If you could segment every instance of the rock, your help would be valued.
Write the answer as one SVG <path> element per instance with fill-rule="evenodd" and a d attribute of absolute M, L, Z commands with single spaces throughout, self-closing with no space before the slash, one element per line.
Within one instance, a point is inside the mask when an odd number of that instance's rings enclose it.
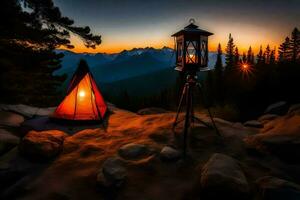
<path fill-rule="evenodd" d="M 204 166 L 201 171 L 201 177 L 200 181 L 202 193 L 206 198 L 211 199 L 244 199 L 248 196 L 249 192 L 249 186 L 246 178 L 241 168 L 236 160 L 228 156 L 223 154 L 215 153 Z"/>
<path fill-rule="evenodd" d="M 243 124 L 239 122 L 235 122 L 237 123 L 233 123 L 232 128 L 240 129 L 244 129 L 245 128 Z"/>
<path fill-rule="evenodd" d="M 169 146 L 164 146 L 160 153 L 160 155 L 161 159 L 165 161 L 176 161 L 181 157 L 181 153 L 177 150 Z"/>
<path fill-rule="evenodd" d="M 282 136 L 280 137 L 278 136 L 273 138 L 271 137 L 262 139 L 261 141 L 262 145 L 266 147 L 269 151 L 277 156 L 283 160 L 284 160 L 290 163 L 300 163 L 300 156 L 298 153 L 294 153 L 300 151 L 300 138 L 298 137 L 296 138 L 292 136 Z"/>
<path fill-rule="evenodd" d="M 258 186 L 261 199 L 266 200 L 296 200 L 300 199 L 300 186 L 294 183 L 278 178 L 270 176 L 264 176 L 266 177 L 259 178 L 256 182 L 257 186 Z"/>
<path fill-rule="evenodd" d="M 149 154 L 149 149 L 144 145 L 142 144 L 131 143 L 124 145 L 120 148 L 118 152 L 120 156 L 126 159 L 137 159 L 148 156 Z"/>
<path fill-rule="evenodd" d="M 300 112 L 300 104 L 295 104 L 291 106 L 290 107 L 288 111 L 288 114 L 298 114 L 299 116 Z"/>
<path fill-rule="evenodd" d="M 13 127 L 17 127 L 21 125 L 20 124 L 24 121 L 24 117 L 18 114 L 10 112 L 2 111 L 0 111 L 0 125 Z"/>
<path fill-rule="evenodd" d="M 294 115 L 292 116 L 284 116 L 272 121 L 266 124 L 264 128 L 260 130 L 259 134 L 251 135 L 244 139 L 244 141 L 249 149 L 255 149 L 263 153 L 270 153 L 288 162 L 293 163 L 300 163 L 300 154 L 296 153 L 300 151 L 300 115 Z"/>
<path fill-rule="evenodd" d="M 278 116 L 279 118 L 279 115 L 271 114 L 267 114 L 263 115 L 260 117 L 258 119 L 259 122 L 264 123 L 264 122 L 276 119 Z"/>
<path fill-rule="evenodd" d="M 55 130 L 50 130 L 48 131 L 43 131 L 39 132 L 35 131 L 30 131 L 22 140 L 20 144 L 19 149 L 20 153 L 31 158 L 47 159 L 55 157 L 58 154 L 62 151 L 64 139 L 67 137 L 67 134 L 61 131 Z"/>
<path fill-rule="evenodd" d="M 286 113 L 288 110 L 288 106 L 286 102 L 282 101 L 276 103 L 269 105 L 271 106 L 268 106 L 264 113 L 267 114 L 271 114 L 282 115 L 286 114 Z"/>
<path fill-rule="evenodd" d="M 222 125 L 232 126 L 234 124 L 232 122 L 219 118 L 213 118 L 216 124 L 217 123 L 218 123 Z"/>
<path fill-rule="evenodd" d="M 194 126 L 196 127 L 192 127 L 189 132 L 189 137 L 190 139 L 189 144 L 191 149 L 199 149 L 206 148 L 215 144 L 218 142 L 219 142 L 219 137 L 213 129 L 203 126 Z M 179 136 L 182 137 L 183 135 L 183 134 Z"/>
<path fill-rule="evenodd" d="M 119 158 L 115 157 L 111 157 L 111 158 L 106 159 L 103 164 L 102 168 L 99 172 L 97 176 L 97 182 L 101 185 L 106 187 L 110 187 L 114 186 L 119 187 L 123 185 L 127 177 L 127 170 L 126 170 L 124 162 Z"/>
<path fill-rule="evenodd" d="M 19 138 L 8 131 L 3 129 L 0 129 L 0 155 L 8 151 L 14 147 L 19 144 L 20 139 Z"/>
<path fill-rule="evenodd" d="M 55 107 L 44 108 L 40 108 L 26 105 L 21 104 L 15 105 L 0 104 L 0 110 L 7 111 L 11 111 L 22 115 L 25 117 L 31 118 L 35 116 L 48 116 L 52 114 L 54 112 L 55 108 Z"/>
<path fill-rule="evenodd" d="M 138 111 L 137 114 L 142 115 L 158 114 L 169 112 L 164 109 L 155 107 L 151 107 L 149 108 L 145 108 Z"/>
<path fill-rule="evenodd" d="M 246 126 L 256 128 L 263 128 L 263 124 L 260 122 L 255 120 L 251 120 L 246 122 L 245 121 L 244 126 Z"/>

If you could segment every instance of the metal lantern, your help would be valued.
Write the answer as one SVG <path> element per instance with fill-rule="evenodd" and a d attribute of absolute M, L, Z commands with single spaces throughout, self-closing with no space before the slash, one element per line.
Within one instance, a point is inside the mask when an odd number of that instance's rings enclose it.
<path fill-rule="evenodd" d="M 197 25 L 194 24 L 195 20 L 191 18 L 190 24 L 183 29 L 178 32 L 173 34 L 172 37 L 175 37 L 176 49 L 176 66 L 175 70 L 183 72 L 196 72 L 202 69 L 207 67 L 208 61 L 208 36 L 213 35 L 214 34 L 204 30 L 199 29 Z"/>

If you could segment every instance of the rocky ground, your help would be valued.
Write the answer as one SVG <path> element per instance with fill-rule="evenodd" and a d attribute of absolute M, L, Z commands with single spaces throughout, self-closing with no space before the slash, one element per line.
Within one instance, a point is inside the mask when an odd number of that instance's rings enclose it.
<path fill-rule="evenodd" d="M 137 114 L 108 105 L 111 112 L 103 125 L 92 125 L 62 124 L 49 120 L 48 115 L 52 113 L 55 108 L 36 108 L 24 105 L 0 105 L 0 199 L 39 199 L 43 200 L 96 199 L 141 199 L 145 200 L 174 199 L 210 199 L 300 200 L 300 104 L 289 106 L 284 102 L 279 102 L 268 107 L 265 112 L 260 118 L 243 123 L 231 122 L 215 118 L 221 137 L 217 135 L 215 131 L 200 125 L 196 124 L 190 129 L 188 154 L 184 159 L 181 152 L 182 147 L 181 124 L 173 132 L 171 128 L 175 113 L 156 108 L 143 109 Z M 202 113 L 195 113 L 200 118 L 210 124 L 208 117 Z"/>

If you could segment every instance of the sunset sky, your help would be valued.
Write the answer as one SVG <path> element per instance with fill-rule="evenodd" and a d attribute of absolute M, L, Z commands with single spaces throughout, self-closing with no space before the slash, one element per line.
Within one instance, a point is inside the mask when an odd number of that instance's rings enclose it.
<path fill-rule="evenodd" d="M 141 0 L 54 0 L 55 4 L 59 7 L 64 15 L 74 19 L 77 25 L 86 25 L 90 26 L 94 33 L 102 35 L 102 44 L 96 49 L 88 49 L 76 38 L 72 36 L 72 41 L 76 47 L 73 51 L 80 52 L 109 52 L 107 53 L 119 52 L 125 49 L 131 49 L 135 47 L 145 47 L 149 46 L 157 48 L 165 46 L 173 47 L 173 41 L 170 35 L 186 26 L 190 18 L 194 18 L 199 27 L 214 33 L 210 38 L 209 42 L 210 50 L 215 51 L 218 43 L 220 42 L 224 50 L 230 32 L 241 52 L 246 51 L 251 44 L 256 52 L 261 44 L 264 48 L 268 43 L 273 48 L 278 46 L 290 33 L 294 27 L 300 27 L 300 0 L 250 0 L 246 1 L 230 0 L 156 0 L 149 1 Z"/>

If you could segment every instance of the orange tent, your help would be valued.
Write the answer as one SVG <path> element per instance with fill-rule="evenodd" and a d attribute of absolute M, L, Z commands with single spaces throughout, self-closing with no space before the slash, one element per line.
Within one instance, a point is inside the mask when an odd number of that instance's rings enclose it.
<path fill-rule="evenodd" d="M 105 114 L 107 110 L 107 107 L 98 87 L 97 86 L 93 78 L 85 61 L 80 61 L 79 67 L 78 67 L 71 80 L 67 93 L 66 97 L 64 99 L 56 109 L 53 116 L 55 118 L 71 120 L 99 120 L 103 119 Z"/>

